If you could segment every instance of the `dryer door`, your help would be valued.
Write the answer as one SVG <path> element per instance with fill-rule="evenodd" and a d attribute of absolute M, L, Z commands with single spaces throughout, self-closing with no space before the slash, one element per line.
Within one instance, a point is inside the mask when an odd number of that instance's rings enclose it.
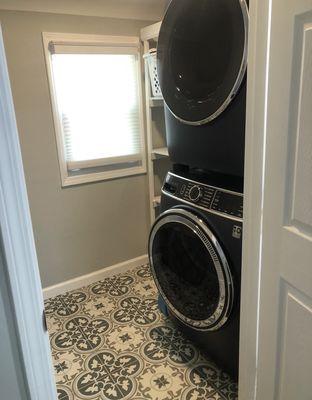
<path fill-rule="evenodd" d="M 201 125 L 213 120 L 222 113 L 232 100 L 239 89 L 246 72 L 248 20 L 248 10 L 245 0 L 172 0 L 164 18 L 160 32 L 158 44 L 158 72 L 161 88 L 165 102 L 174 116 L 182 122 L 192 125 Z"/>
<path fill-rule="evenodd" d="M 171 209 L 161 215 L 155 223 L 150 234 L 149 247 L 149 254 L 151 267 L 157 287 L 172 313 L 185 324 L 199 330 L 217 330 L 225 324 L 230 314 L 233 305 L 234 291 L 232 277 L 226 257 L 219 242 L 207 225 L 193 213 L 182 209 Z"/>

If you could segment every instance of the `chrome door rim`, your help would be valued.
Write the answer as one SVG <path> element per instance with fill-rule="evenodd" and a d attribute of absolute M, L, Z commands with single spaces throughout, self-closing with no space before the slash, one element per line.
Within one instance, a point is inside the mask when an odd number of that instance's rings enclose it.
<path fill-rule="evenodd" d="M 244 78 L 246 71 L 247 67 L 248 45 L 249 16 L 248 6 L 247 5 L 246 0 L 239 0 L 242 12 L 244 24 L 245 36 L 244 49 L 241 63 L 237 78 L 228 96 L 220 107 L 212 114 L 208 117 L 201 120 L 195 121 L 189 121 L 180 117 L 172 111 L 171 107 L 167 103 L 164 97 L 164 102 L 174 117 L 179 121 L 185 124 L 193 126 L 200 126 L 208 123 L 212 121 L 218 117 L 230 104 L 235 97 L 240 88 Z"/>
<path fill-rule="evenodd" d="M 169 210 L 160 215 L 153 225 L 149 241 L 149 256 L 152 273 L 157 287 L 160 293 L 167 305 L 169 309 L 180 321 L 197 330 L 212 331 L 220 329 L 227 321 L 232 310 L 234 298 L 234 288 L 233 281 L 228 262 L 220 244 L 215 236 L 205 223 L 198 217 L 194 214 L 186 210 L 177 208 Z M 164 225 L 173 222 L 180 223 L 190 228 L 202 242 L 206 248 L 214 262 L 214 266 L 218 277 L 220 294 L 219 298 L 219 302 L 214 314 L 207 319 L 203 320 L 194 320 L 185 316 L 179 311 L 174 306 L 163 291 L 157 277 L 154 266 L 153 254 L 152 249 L 155 236 L 159 229 Z"/>

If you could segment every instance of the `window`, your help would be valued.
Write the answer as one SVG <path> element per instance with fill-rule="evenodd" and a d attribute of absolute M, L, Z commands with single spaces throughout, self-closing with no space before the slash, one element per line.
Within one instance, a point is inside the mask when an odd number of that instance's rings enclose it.
<path fill-rule="evenodd" d="M 140 55 L 139 39 L 130 37 L 115 37 L 43 33 L 43 37 L 49 77 L 62 183 L 65 186 L 137 174 L 146 173 L 145 147 L 143 134 Z"/>

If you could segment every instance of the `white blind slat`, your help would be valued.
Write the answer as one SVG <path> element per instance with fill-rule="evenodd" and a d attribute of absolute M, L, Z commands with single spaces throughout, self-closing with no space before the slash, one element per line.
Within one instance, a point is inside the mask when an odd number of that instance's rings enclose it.
<path fill-rule="evenodd" d="M 54 44 L 52 41 L 49 45 L 49 50 L 52 55 L 55 54 L 108 54 L 112 55 L 117 54 L 134 55 L 138 54 L 138 48 L 134 46 L 119 46 L 117 47 L 93 45 L 84 45 L 58 44 Z"/>
<path fill-rule="evenodd" d="M 89 160 L 81 161 L 71 161 L 67 162 L 67 168 L 72 171 L 74 170 L 81 169 L 101 167 L 105 166 L 123 164 L 128 164 L 137 162 L 141 161 L 141 154 L 133 154 L 135 155 L 130 155 L 115 157 L 100 159 Z"/>

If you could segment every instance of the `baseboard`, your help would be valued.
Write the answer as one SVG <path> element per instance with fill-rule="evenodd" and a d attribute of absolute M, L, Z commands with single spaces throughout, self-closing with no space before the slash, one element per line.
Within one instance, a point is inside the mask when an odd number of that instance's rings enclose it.
<path fill-rule="evenodd" d="M 78 289 L 88 285 L 104 279 L 110 276 L 128 271 L 145 264 L 148 263 L 148 255 L 144 255 L 139 257 L 116 264 L 99 270 L 92 273 L 81 276 L 49 287 L 43 289 L 43 296 L 45 300 L 58 295 L 63 294 L 69 291 Z"/>

